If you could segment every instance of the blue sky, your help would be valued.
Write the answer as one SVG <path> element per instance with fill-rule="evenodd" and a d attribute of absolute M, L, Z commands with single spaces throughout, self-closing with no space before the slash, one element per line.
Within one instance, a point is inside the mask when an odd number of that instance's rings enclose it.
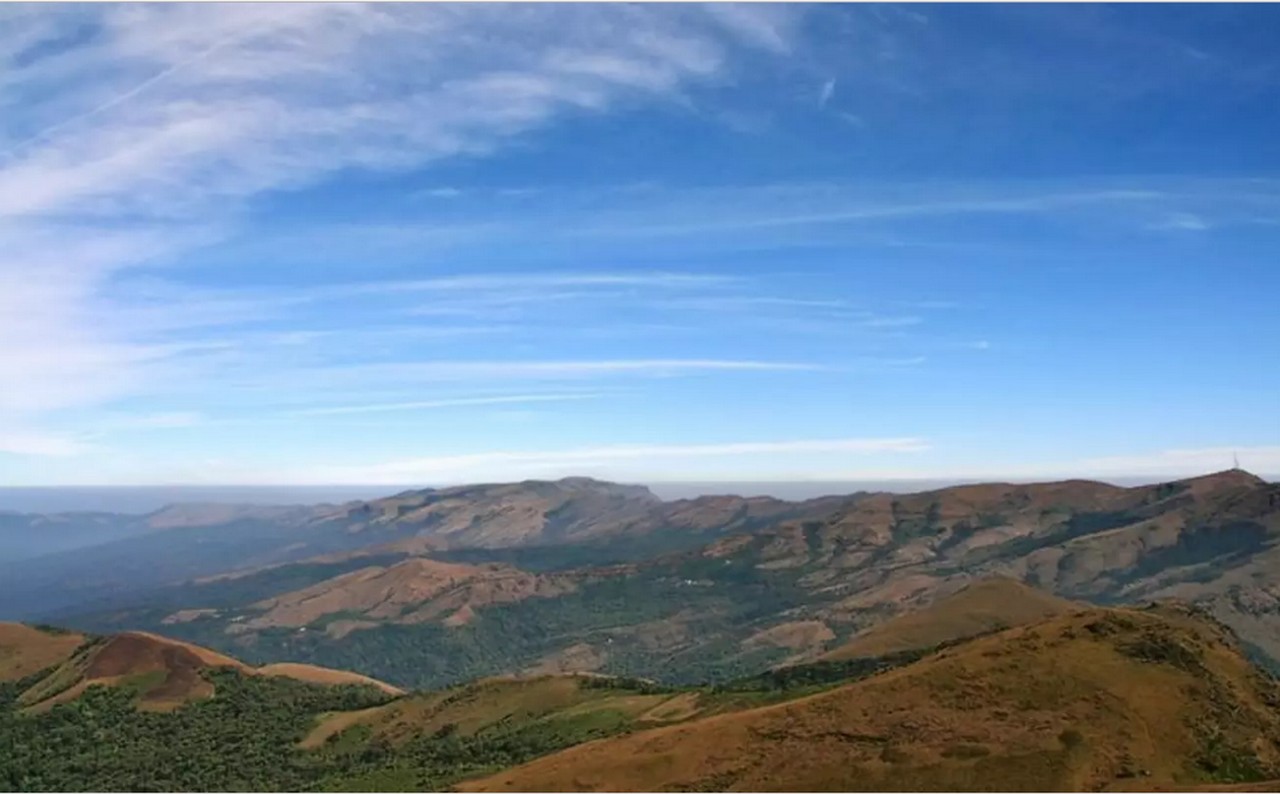
<path fill-rule="evenodd" d="M 97 5 L 0 8 L 0 479 L 10 484 L 288 483 L 434 483 L 587 474 L 635 481 L 1174 475 L 1226 468 L 1235 449 L 1248 469 L 1280 472 L 1280 311 L 1280 145 L 1280 12 L 1267 5 L 713 5 Z"/>

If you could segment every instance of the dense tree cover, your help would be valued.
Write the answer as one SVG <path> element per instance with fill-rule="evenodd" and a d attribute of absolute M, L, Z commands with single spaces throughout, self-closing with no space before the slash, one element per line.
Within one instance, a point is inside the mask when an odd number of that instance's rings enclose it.
<path fill-rule="evenodd" d="M 270 568 L 236 577 L 209 581 L 191 581 L 140 592 L 124 593 L 116 603 L 107 598 L 102 601 L 103 611 L 75 614 L 63 618 L 66 624 L 96 632 L 109 633 L 143 627 L 172 634 L 161 621 L 173 612 L 194 606 L 207 609 L 224 609 L 240 607 L 284 593 L 305 588 L 326 580 L 361 568 L 378 565 L 391 565 L 404 559 L 409 555 L 397 553 L 371 556 L 326 563 L 300 563 Z"/>
<path fill-rule="evenodd" d="M 91 687 L 83 696 L 39 714 L 24 714 L 16 709 L 16 696 L 39 676 L 0 688 L 0 789 L 16 791 L 77 791 L 297 790 L 318 787 L 326 777 L 340 771 L 305 756 L 295 748 L 321 712 L 364 708 L 386 702 L 389 696 L 371 687 L 310 685 L 284 678 L 243 676 L 233 671 L 208 672 L 217 689 L 214 698 L 192 703 L 170 713 L 139 712 L 133 705 L 135 692 L 127 687 Z"/>
<path fill-rule="evenodd" d="M 301 750 L 298 745 L 325 712 L 363 709 L 389 701 L 386 695 L 369 687 L 312 685 L 288 679 L 253 677 L 226 670 L 206 673 L 216 686 L 215 696 L 163 714 L 137 711 L 132 688 L 94 686 L 75 700 L 38 714 L 20 713 L 16 697 L 49 671 L 0 687 L 0 791 L 79 791 L 390 790 L 439 790 L 462 778 L 502 769 L 572 745 L 630 730 L 632 717 L 608 708 L 577 710 L 522 724 L 499 720 L 473 734 L 464 734 L 452 725 L 393 744 L 360 725 L 337 734 L 317 750 Z M 662 689 L 647 682 L 584 682 L 585 686 L 654 694 Z"/>
<path fill-rule="evenodd" d="M 353 632 L 336 641 L 324 634 L 326 622 L 355 615 L 330 615 L 301 633 L 290 628 L 256 632 L 252 644 L 241 644 L 242 635 L 228 635 L 224 619 L 204 619 L 178 625 L 134 624 L 133 628 L 145 628 L 223 651 L 254 664 L 288 660 L 352 670 L 408 688 L 437 688 L 477 678 L 526 668 L 574 643 L 586 643 L 605 651 L 606 664 L 599 672 L 684 685 L 731 680 L 769 667 L 786 656 L 782 649 L 762 648 L 744 652 L 741 642 L 783 609 L 813 602 L 788 573 L 758 570 L 751 562 L 688 556 L 645 567 L 633 575 L 604 578 L 554 598 L 537 598 L 479 609 L 473 622 L 456 627 L 429 624 L 390 625 Z M 645 632 L 662 625 L 677 625 L 701 641 L 676 651 L 644 639 Z M 249 583 L 257 597 L 262 581 Z"/>
<path fill-rule="evenodd" d="M 665 685 L 645 679 L 626 677 L 600 676 L 583 676 L 580 685 L 582 689 L 591 690 L 626 690 L 634 693 L 647 695 L 656 694 L 669 694 L 684 691 L 684 688 Z"/>

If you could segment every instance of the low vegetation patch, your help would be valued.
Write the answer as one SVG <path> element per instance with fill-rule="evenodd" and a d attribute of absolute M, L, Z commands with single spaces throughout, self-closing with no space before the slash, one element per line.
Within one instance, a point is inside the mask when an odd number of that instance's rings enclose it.
<path fill-rule="evenodd" d="M 217 694 L 166 713 L 141 711 L 134 707 L 139 687 L 90 686 L 82 696 L 38 714 L 22 714 L 17 708 L 17 695 L 51 671 L 0 687 L 0 785 L 0 791 L 131 791 L 301 790 L 316 787 L 341 769 L 306 756 L 294 747 L 307 734 L 318 713 L 364 708 L 386 702 L 389 696 L 371 687 L 309 685 L 287 679 L 244 676 L 228 669 L 206 673 Z M 141 688 L 153 682 L 139 680 Z"/>

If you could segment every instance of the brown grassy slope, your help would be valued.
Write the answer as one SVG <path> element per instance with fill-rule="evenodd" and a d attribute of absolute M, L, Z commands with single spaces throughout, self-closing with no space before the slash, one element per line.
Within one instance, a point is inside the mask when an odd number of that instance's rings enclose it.
<path fill-rule="evenodd" d="M 309 683 L 332 685 L 359 685 L 372 686 L 392 695 L 403 695 L 404 691 L 387 683 L 349 671 L 337 670 L 305 664 L 291 663 L 278 663 L 257 668 L 254 673 L 258 675 L 285 677 Z"/>
<path fill-rule="evenodd" d="M 335 713 L 321 721 L 300 746 L 306 748 L 319 746 L 331 736 L 357 725 L 367 726 L 371 735 L 396 744 L 421 735 L 430 735 L 447 727 L 465 737 L 499 724 L 506 729 L 541 721 L 608 712 L 620 719 L 636 719 L 676 696 L 668 694 L 640 695 L 624 690 L 611 690 L 587 687 L 583 676 L 565 675 L 524 678 L 486 679 L 451 689 L 420 693 L 377 708 L 354 712 Z M 665 721 L 655 718 L 653 725 Z"/>
<path fill-rule="evenodd" d="M 1172 596 L 1204 603 L 1253 644 L 1277 655 L 1280 641 L 1280 488 L 1247 473 L 1233 470 L 1185 480 L 1128 489 L 1085 481 L 1019 485 L 994 484 L 963 486 L 916 494 L 874 494 L 846 502 L 823 518 L 797 517 L 749 534 L 729 536 L 703 549 L 704 556 L 753 563 L 760 569 L 790 578 L 813 595 L 813 605 L 805 611 L 788 613 L 785 619 L 819 619 L 840 633 L 864 631 L 885 620 L 926 605 L 975 576 L 1004 575 L 1070 599 L 1139 602 Z"/>
<path fill-rule="evenodd" d="M 411 491 L 382 499 L 331 507 L 329 515 L 320 514 L 317 519 L 346 521 L 352 531 L 382 534 L 389 532 L 423 532 L 449 546 L 496 547 L 553 541 L 551 535 L 578 538 L 621 530 L 631 522 L 644 519 L 661 502 L 644 487 L 619 485 L 582 478 L 567 478 L 553 482 L 529 481 L 516 483 L 468 485 L 435 490 Z"/>
<path fill-rule="evenodd" d="M 21 695 L 19 702 L 35 711 L 45 710 L 57 704 L 73 700 L 93 685 L 128 685 L 138 688 L 138 707 L 147 710 L 170 710 L 192 700 L 205 698 L 213 695 L 213 687 L 201 674 L 204 669 L 226 666 L 247 673 L 250 668 L 233 659 L 199 647 L 140 632 L 128 632 L 102 639 L 83 649 Z"/>
<path fill-rule="evenodd" d="M 825 661 L 886 655 L 897 652 L 932 647 L 944 642 L 976 636 L 990 631 L 1024 625 L 1080 609 L 1082 605 L 1052 595 L 1005 577 L 991 577 L 968 585 L 922 609 L 896 617 L 860 633 L 847 643 L 821 656 Z"/>
<path fill-rule="evenodd" d="M 85 640 L 83 635 L 72 632 L 52 632 L 17 623 L 0 623 L 0 682 L 19 680 L 67 660 Z"/>
<path fill-rule="evenodd" d="M 1155 610 L 1085 610 L 976 639 L 903 668 L 800 700 L 587 743 L 460 787 L 474 791 L 785 790 L 1098 790 L 1140 779 L 1143 787 L 1190 785 L 1241 770 L 1258 779 L 1280 777 L 1280 691 L 1246 662 L 1223 627 L 1171 608 Z"/>
<path fill-rule="evenodd" d="M 444 690 L 416 693 L 379 707 L 351 712 L 331 713 L 320 720 L 300 745 L 302 749 L 316 749 L 348 729 L 362 727 L 363 741 L 398 745 L 412 739 L 436 734 L 443 730 L 462 736 L 503 735 L 526 730 L 534 735 L 581 734 L 587 730 L 606 735 L 670 724 L 744 708 L 786 696 L 781 693 L 717 693 L 708 691 L 644 692 L 625 686 L 603 686 L 603 676 L 575 674 L 483 679 Z"/>
<path fill-rule="evenodd" d="M 171 710 L 191 701 L 213 696 L 215 687 L 202 674 L 207 670 L 219 668 L 233 669 L 245 675 L 285 676 L 309 683 L 330 684 L 361 684 L 375 686 L 391 694 L 401 694 L 399 689 L 357 674 L 304 665 L 280 664 L 256 669 L 230 657 L 201 647 L 143 632 L 127 632 L 86 642 L 81 636 L 76 649 L 35 670 L 54 668 L 19 696 L 19 704 L 32 711 L 42 711 L 76 698 L 90 687 L 96 685 L 133 687 L 137 692 L 137 706 L 144 710 Z"/>
<path fill-rule="evenodd" d="M 573 589 L 572 583 L 562 577 L 536 575 L 502 564 L 474 565 L 444 562 L 425 558 L 414 558 L 386 567 L 372 566 L 326 580 L 303 589 L 283 594 L 253 605 L 264 612 L 243 625 L 251 629 L 285 626 L 294 627 L 305 626 L 325 616 L 338 613 L 363 615 L 370 620 L 414 623 L 440 620 L 450 625 L 467 622 L 475 608 L 536 597 L 550 597 Z"/>

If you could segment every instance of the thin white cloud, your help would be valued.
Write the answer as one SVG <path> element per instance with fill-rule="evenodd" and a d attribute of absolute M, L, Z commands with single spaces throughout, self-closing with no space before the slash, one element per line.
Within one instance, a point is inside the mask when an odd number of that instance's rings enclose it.
<path fill-rule="evenodd" d="M 303 416 L 318 416 L 394 412 L 439 409 L 443 408 L 565 402 L 597 399 L 604 395 L 598 393 L 569 393 L 565 394 L 537 394 L 511 395 L 386 403 L 374 403 L 358 405 L 328 406 L 292 411 L 290 415 Z"/>
<path fill-rule="evenodd" d="M 930 446 L 919 438 L 846 438 L 842 439 L 799 440 L 685 445 L 619 445 L 536 451 L 500 451 L 418 458 L 365 466 L 319 467 L 282 476 L 289 482 L 341 483 L 362 484 L 459 481 L 495 478 L 514 478 L 551 471 L 569 473 L 603 465 L 632 464 L 656 473 L 672 462 L 694 458 L 738 458 L 750 456 L 813 454 L 845 454 L 860 455 L 914 453 L 926 451 Z"/>
<path fill-rule="evenodd" d="M 1144 204 L 1166 199 L 1164 194 L 1153 190 L 1120 188 L 1023 195 L 973 195 L 959 198 L 928 200 L 910 199 L 853 201 L 838 194 L 830 198 L 847 206 L 816 208 L 809 212 L 780 204 L 774 207 L 741 207 L 731 216 L 712 213 L 697 221 L 678 220 L 667 223 L 632 222 L 583 227 L 573 232 L 582 236 L 615 236 L 682 235 L 724 231 L 745 230 L 973 214 L 1031 214 L 1096 206 Z M 932 195 L 937 189 L 922 189 L 921 195 Z M 810 201 L 820 196 L 823 191 L 814 191 Z"/>
<path fill-rule="evenodd" d="M 416 197 L 420 196 L 423 197 L 445 199 L 450 199 L 457 198 L 464 195 L 465 191 L 459 188 L 451 187 L 438 187 L 419 191 L 413 194 Z"/>
<path fill-rule="evenodd" d="M 7 431 L 0 427 L 0 454 L 42 457 L 74 457 L 94 451 L 95 447 L 81 440 L 59 435 L 27 430 Z"/>
<path fill-rule="evenodd" d="M 834 79 L 829 79 L 823 83 L 820 89 L 818 99 L 818 105 L 820 109 L 825 109 L 828 104 L 834 95 L 837 81 Z"/>
<path fill-rule="evenodd" d="M 1151 224 L 1149 228 L 1157 230 L 1182 231 L 1204 231 L 1210 229 L 1211 225 L 1201 216 L 1191 213 L 1180 212 L 1171 214 L 1159 222 Z"/>
<path fill-rule="evenodd" d="M 113 430 L 154 429 L 177 429 L 194 427 L 204 424 L 208 421 L 207 417 L 200 412 L 190 411 L 170 411 L 164 412 L 134 415 L 127 415 L 108 418 L 104 423 L 104 429 Z"/>
<path fill-rule="evenodd" d="M 845 111 L 837 111 L 835 116 L 850 126 L 861 129 L 867 127 L 867 123 L 865 119 L 856 114 Z"/>
<path fill-rule="evenodd" d="M 714 311 L 753 312 L 770 309 L 801 310 L 847 310 L 853 308 L 847 300 L 798 298 L 774 295 L 713 295 L 699 297 L 677 298 L 664 298 L 651 301 L 652 305 L 662 308 L 683 309 L 698 311 Z"/>
<path fill-rule="evenodd" d="M 511 289 L 539 289 L 617 287 L 633 287 L 651 289 L 681 289 L 713 287 L 735 283 L 742 280 L 726 275 L 653 271 L 624 273 L 536 273 L 482 274 L 342 285 L 317 291 L 321 295 L 333 297 L 346 296 L 354 293 L 455 292 L 498 292 L 504 294 Z"/>
<path fill-rule="evenodd" d="M 673 359 L 662 359 L 459 361 L 411 362 L 335 367 L 320 371 L 319 375 L 345 375 L 360 378 L 389 377 L 399 381 L 414 381 L 558 379 L 590 378 L 617 375 L 630 375 L 658 377 L 701 372 L 810 372 L 828 369 L 826 365 L 804 362 L 739 359 Z"/>

